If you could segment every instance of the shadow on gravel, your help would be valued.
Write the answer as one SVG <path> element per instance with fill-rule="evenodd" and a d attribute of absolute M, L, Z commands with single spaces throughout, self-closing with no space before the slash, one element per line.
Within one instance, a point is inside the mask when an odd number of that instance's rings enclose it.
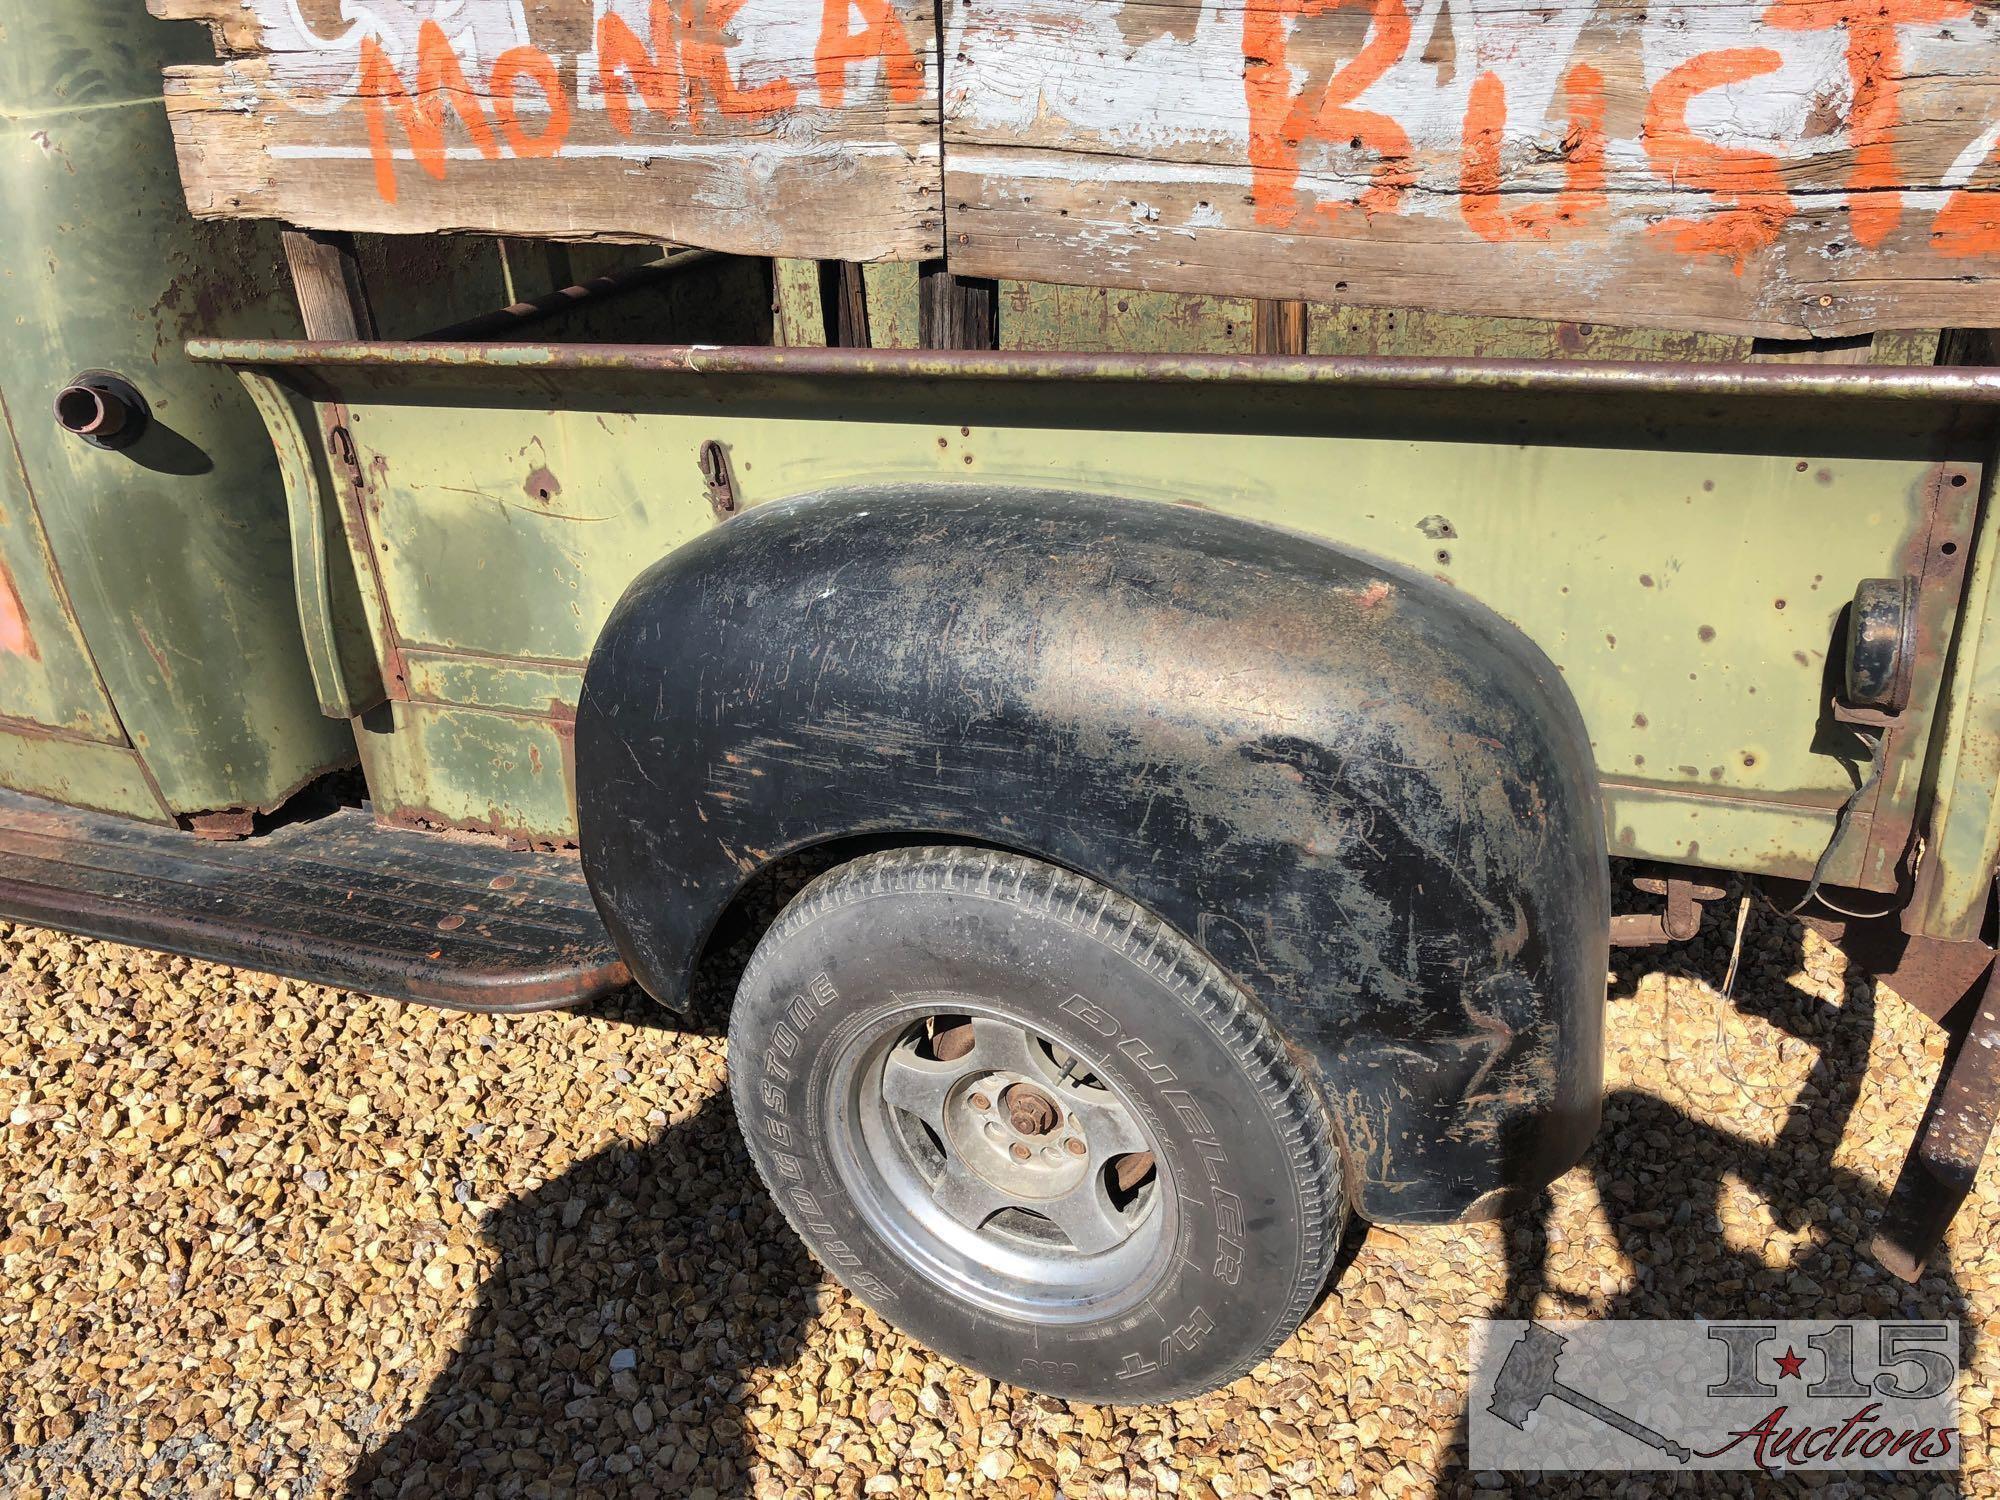
<path fill-rule="evenodd" d="M 579 1491 L 643 1500 L 721 1500 L 750 1493 L 744 1420 L 748 1372 L 797 1360 L 819 1295 L 820 1272 L 764 1190 L 738 1134 L 728 1096 L 723 1092 L 643 1146 L 607 1149 L 497 1211 L 484 1230 L 500 1261 L 485 1280 L 464 1343 L 427 1391 L 418 1411 L 357 1466 L 348 1497 L 559 1495 Z M 595 1007 L 606 1020 L 717 1036 L 756 935 L 813 872 L 787 870 L 760 882 L 720 933 L 694 982 L 690 1013 L 677 1017 L 632 989 Z"/>
<path fill-rule="evenodd" d="M 419 1410 L 356 1469 L 348 1495 L 413 1497 L 568 1493 L 580 1489 L 635 1498 L 744 1495 L 750 1488 L 744 1454 L 744 1379 L 755 1367 L 790 1364 L 799 1353 L 819 1273 L 792 1235 L 782 1232 L 739 1140 L 725 1095 L 643 1147 L 604 1151 L 498 1211 L 485 1231 L 500 1258 L 484 1285 L 463 1345 L 429 1388 Z"/>
<path fill-rule="evenodd" d="M 1731 1082 L 1788 1111 L 1775 1141 L 1767 1142 L 1692 1117 L 1653 1093 L 1621 1089 L 1606 1096 L 1603 1128 L 1585 1161 L 1636 1289 L 1599 1304 L 1548 1283 L 1551 1209 L 1548 1192 L 1510 1221 L 1507 1289 L 1487 1316 L 1510 1319 L 1714 1319 L 1827 1318 L 1956 1320 L 1961 1324 L 1961 1369 L 1973 1363 L 1976 1327 L 1942 1248 L 1918 1287 L 1896 1280 L 1873 1259 L 1868 1245 L 1888 1191 L 1834 1163 L 1856 1107 L 1877 1022 L 1877 985 L 1852 976 L 1838 1005 L 1803 994 L 1781 977 L 1802 967 L 1803 927 L 1764 908 L 1753 908 L 1735 1004 L 1815 1053 L 1806 1081 L 1795 1089 L 1768 1083 L 1724 1054 L 1674 1059 L 1675 1070 L 1730 1070 Z M 1634 1479 L 1648 1492 L 1736 1494 L 1765 1492 L 1749 1474 L 1725 1472 L 1474 1476 L 1467 1472 L 1468 1413 L 1461 1413 L 1452 1457 L 1440 1491 L 1464 1492 L 1468 1481 L 1529 1491 L 1548 1487 L 1593 1494 Z M 1717 904 L 1722 940 L 1679 950 L 1613 950 L 1613 996 L 1632 994 L 1645 974 L 1665 970 L 1722 987 L 1734 920 L 1734 902 Z M 1721 1219 L 1728 1177 L 1761 1198 L 1784 1233 L 1802 1238 L 1790 1255 L 1731 1247 Z M 1900 1473 L 1826 1472 L 1844 1494 L 1956 1495 L 1964 1492 L 1957 1472 L 1905 1471 Z M 1753 968 L 1747 954 L 1777 956 Z"/>

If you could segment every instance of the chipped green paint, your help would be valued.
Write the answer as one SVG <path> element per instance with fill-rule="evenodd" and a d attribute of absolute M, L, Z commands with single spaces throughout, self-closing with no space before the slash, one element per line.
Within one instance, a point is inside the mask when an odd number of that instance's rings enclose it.
<path fill-rule="evenodd" d="M 65 804 L 157 823 L 171 821 L 136 752 L 130 748 L 84 740 L 8 730 L 0 733 L 0 786 L 28 790 Z"/>
<path fill-rule="evenodd" d="M 161 66 L 212 55 L 205 28 L 156 23 L 137 5 L 40 5 L 0 0 L 0 211 L 6 254 L 0 261 L 0 394 L 8 429 L 0 437 L 0 548 L 40 655 L 0 663 L 0 715 L 59 726 L 139 753 L 97 757 L 72 772 L 46 744 L 17 745 L 0 725 L 0 784 L 148 816 L 277 804 L 308 777 L 354 758 L 350 730 L 320 716 L 300 641 L 281 488 L 265 427 L 229 372 L 190 363 L 182 347 L 190 332 L 266 336 L 297 327 L 271 229 L 194 224 L 186 210 L 160 90 Z M 136 447 L 103 452 L 64 434 L 49 415 L 55 392 L 87 368 L 121 371 L 146 395 L 156 419 Z"/>
<path fill-rule="evenodd" d="M 395 821 L 419 826 L 514 834 L 551 846 L 574 843 L 575 817 L 570 748 L 560 720 L 501 714 L 474 707 L 395 702 L 364 716 L 357 730 L 377 812 Z"/>
<path fill-rule="evenodd" d="M 497 660 L 468 655 L 406 649 L 403 659 L 412 700 L 443 704 L 474 704 L 488 710 L 544 717 L 573 713 L 581 691 L 582 667 L 576 663 L 536 663 L 523 660 Z"/>
<path fill-rule="evenodd" d="M 1979 472 L 1976 445 L 1951 448 L 1970 484 L 1940 492 L 1941 427 L 1954 402 L 2000 403 L 2000 377 L 1750 370 L 1411 365 L 900 354 L 895 352 L 274 347 L 203 348 L 284 381 L 301 364 L 341 398 L 368 482 L 368 536 L 417 696 L 461 706 L 533 707 L 556 678 L 581 667 L 613 603 L 640 568 L 716 524 L 695 458 L 706 440 L 724 443 L 744 505 L 855 485 L 1032 486 L 1210 507 L 1324 537 L 1463 588 L 1511 618 L 1550 653 L 1583 707 L 1605 776 L 1612 845 L 1628 855 L 1801 876 L 1819 859 L 1859 771 L 1852 744 L 1819 733 L 1834 622 L 1860 578 L 1898 572 L 1929 538 L 1964 546 Z M 1877 889 L 1893 882 L 1893 849 L 1873 846 L 1872 822 L 1908 819 L 1917 802 L 1941 657 L 1921 680 L 1878 804 L 1851 819 L 1829 877 Z M 1948 579 L 1925 594 L 1931 629 L 1947 632 L 1958 594 Z M 498 805 L 485 765 L 467 772 L 459 806 Z M 536 837 L 566 836 L 569 824 L 523 823 Z M 438 786 L 454 784 L 451 766 L 430 766 Z"/>

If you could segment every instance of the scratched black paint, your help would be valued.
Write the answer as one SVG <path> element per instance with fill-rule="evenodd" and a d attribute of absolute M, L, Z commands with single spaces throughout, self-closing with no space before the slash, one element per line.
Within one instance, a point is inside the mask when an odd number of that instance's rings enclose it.
<path fill-rule="evenodd" d="M 1346 1145 L 1357 1207 L 1376 1220 L 1431 1221 L 1494 1211 L 1505 1189 L 1535 1186 L 1577 1159 L 1598 1122 L 1609 884 L 1594 771 L 1582 722 L 1553 665 L 1513 627 L 1443 585 L 1344 554 L 1318 541 L 1191 508 L 1090 497 L 955 490 L 832 495 L 761 507 L 677 551 L 639 578 L 613 613 L 589 667 L 577 723 L 582 857 L 602 911 L 633 971 L 653 994 L 678 1004 L 699 945 L 743 881 L 768 860 L 833 838 L 872 833 L 960 836 L 1043 856 L 1127 893 L 1188 934 L 1266 1006 L 1318 1072 Z"/>

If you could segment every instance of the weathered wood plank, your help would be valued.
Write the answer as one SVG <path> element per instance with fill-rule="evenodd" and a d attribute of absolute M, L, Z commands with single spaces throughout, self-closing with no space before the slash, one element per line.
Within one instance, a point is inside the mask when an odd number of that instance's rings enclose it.
<path fill-rule="evenodd" d="M 1737 337 L 1830 339 L 1894 328 L 2000 325 L 2000 13 L 1994 0 L 1177 0 L 949 0 L 942 104 L 934 9 L 921 0 L 147 0 L 155 14 L 214 25 L 222 62 L 169 72 L 169 99 L 192 205 L 205 216 L 275 216 L 306 227 L 669 241 L 745 253 L 873 263 L 946 258 L 954 275 L 1703 331 Z"/>
<path fill-rule="evenodd" d="M 1255 302 L 1253 317 L 1253 350 L 1259 354 L 1295 356 L 1306 354 L 1308 345 L 1308 306 L 1304 301 L 1267 299 Z"/>
<path fill-rule="evenodd" d="M 309 339 L 332 341 L 373 340 L 377 335 L 375 322 L 353 237 L 345 232 L 320 232 L 285 230 L 281 240 L 294 285 L 305 333 Z"/>
<path fill-rule="evenodd" d="M 371 0 L 147 0 L 156 16 L 208 20 L 216 29 L 220 64 L 169 69 L 167 98 L 191 205 L 200 216 L 274 216 L 305 227 L 398 233 L 463 230 L 572 239 L 663 240 L 752 255 L 914 259 L 939 252 L 935 17 L 925 0 Z"/>
<path fill-rule="evenodd" d="M 2000 12 L 1985 0 L 1287 0 L 950 0 L 946 39 L 945 150 L 948 254 L 959 273 L 1658 326 L 1782 338 L 1837 337 L 1886 327 L 2000 324 Z"/>

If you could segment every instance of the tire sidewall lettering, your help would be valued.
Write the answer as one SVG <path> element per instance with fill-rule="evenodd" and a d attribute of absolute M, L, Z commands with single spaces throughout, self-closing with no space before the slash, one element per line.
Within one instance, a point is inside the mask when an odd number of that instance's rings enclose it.
<path fill-rule="evenodd" d="M 868 901 L 828 905 L 791 933 L 783 950 L 752 962 L 731 1040 L 739 1112 L 758 1164 L 786 1215 L 835 1276 L 913 1336 L 944 1353 L 1038 1389 L 1140 1401 L 1226 1370 L 1244 1338 L 1283 1310 L 1268 1294 L 1300 1279 L 1299 1197 L 1289 1173 L 1290 1151 L 1274 1117 L 1245 1103 L 1259 1097 L 1256 1077 L 1194 1002 L 1162 981 L 1160 964 L 1047 907 L 1018 910 L 1001 901 L 971 921 L 963 894 L 915 890 L 885 947 L 880 923 L 852 920 Z M 1178 1195 L 1176 1239 L 1142 1298 L 1098 1322 L 1040 1323 L 942 1296 L 928 1271 L 883 1240 L 842 1174 L 826 1130 L 836 1072 L 850 1079 L 843 1056 L 866 1035 L 884 1032 L 904 1017 L 989 1011 L 1023 1023 L 1113 1085 L 1146 1126 Z"/>

